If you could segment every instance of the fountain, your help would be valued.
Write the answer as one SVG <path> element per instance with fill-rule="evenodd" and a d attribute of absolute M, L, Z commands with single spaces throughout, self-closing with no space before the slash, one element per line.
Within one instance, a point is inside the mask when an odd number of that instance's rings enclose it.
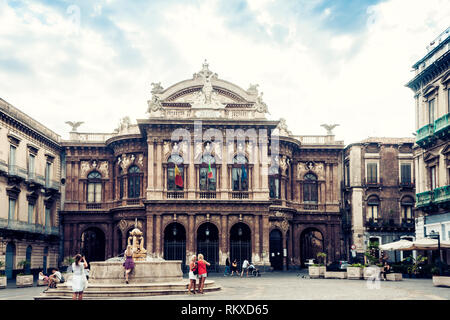
<path fill-rule="evenodd" d="M 123 262 L 123 258 L 119 257 L 111 258 L 105 261 L 98 261 L 90 262 L 90 269 L 88 287 L 84 292 L 84 298 L 89 299 L 98 299 L 121 298 L 173 294 L 182 294 L 187 292 L 188 279 L 183 279 L 183 274 L 181 268 L 182 260 L 165 260 L 161 258 L 156 258 L 149 255 L 143 245 L 144 240 L 142 231 L 137 228 L 137 220 L 136 218 L 135 227 L 131 232 L 127 243 L 133 247 L 133 258 L 135 263 L 135 267 L 129 276 L 129 284 L 125 284 Z M 58 299 L 71 298 L 72 294 L 71 285 L 71 278 L 69 274 L 67 281 L 53 289 L 48 289 L 39 296 L 35 297 L 36 300 L 49 299 Z M 204 290 L 209 291 L 221 290 L 219 286 L 215 285 L 214 281 L 206 280 Z"/>

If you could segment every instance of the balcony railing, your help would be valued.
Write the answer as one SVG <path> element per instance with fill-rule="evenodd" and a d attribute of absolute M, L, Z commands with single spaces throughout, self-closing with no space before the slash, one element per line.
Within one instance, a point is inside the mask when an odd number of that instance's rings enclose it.
<path fill-rule="evenodd" d="M 434 140 L 433 134 L 434 132 L 434 125 L 432 124 L 428 124 L 417 130 L 416 141 L 416 142 L 420 147 L 425 146 Z"/>
<path fill-rule="evenodd" d="M 450 113 L 449 115 L 448 113 L 442 117 L 438 118 L 434 123 L 434 134 L 435 134 L 439 136 L 447 134 L 450 127 L 449 118 Z"/>
<path fill-rule="evenodd" d="M 11 176 L 19 177 L 23 179 L 26 179 L 27 177 L 27 171 L 24 169 L 16 165 L 10 165 L 12 164 L 8 165 L 8 175 Z"/>
<path fill-rule="evenodd" d="M 0 228 L 11 230 L 27 232 L 32 233 L 52 235 L 59 235 L 59 227 L 55 226 L 51 227 L 46 227 L 42 225 L 38 224 L 33 224 L 26 222 L 17 220 L 5 219 L 0 218 Z"/>
<path fill-rule="evenodd" d="M 141 204 L 141 200 L 139 198 L 137 199 L 127 199 L 126 201 L 127 205 L 139 205 Z"/>
<path fill-rule="evenodd" d="M 177 192 L 179 191 L 167 191 L 167 195 L 166 193 L 167 199 L 184 199 L 185 197 L 185 192 L 183 191 Z"/>
<path fill-rule="evenodd" d="M 86 205 L 86 209 L 90 210 L 95 209 L 102 209 L 102 203 L 87 203 Z"/>
<path fill-rule="evenodd" d="M 440 187 L 433 190 L 434 196 L 433 202 L 436 203 L 441 203 L 446 202 L 450 200 L 450 186 L 447 185 L 447 186 Z"/>
<path fill-rule="evenodd" d="M 215 191 L 203 191 L 198 193 L 198 197 L 201 199 L 216 199 L 216 195 L 217 196 Z"/>
<path fill-rule="evenodd" d="M 382 184 L 382 178 L 377 179 L 375 178 L 367 178 L 366 176 L 365 181 L 365 186 L 370 188 L 371 187 L 380 187 Z"/>
<path fill-rule="evenodd" d="M 432 201 L 433 193 L 432 191 L 427 191 L 420 193 L 416 194 L 416 207 L 422 207 L 430 205 Z"/>
<path fill-rule="evenodd" d="M 232 191 L 234 192 L 230 192 L 230 198 L 233 199 L 250 199 L 250 194 L 249 192 L 241 191 Z"/>
<path fill-rule="evenodd" d="M 58 190 L 59 190 L 60 184 L 60 182 L 52 180 L 44 180 L 45 182 L 45 188 L 49 189 Z"/>

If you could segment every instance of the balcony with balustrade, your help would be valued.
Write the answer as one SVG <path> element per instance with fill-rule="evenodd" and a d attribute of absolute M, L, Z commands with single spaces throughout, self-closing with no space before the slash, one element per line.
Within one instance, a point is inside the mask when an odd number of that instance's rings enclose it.
<path fill-rule="evenodd" d="M 433 196 L 433 192 L 431 191 L 427 191 L 420 193 L 416 194 L 416 207 L 419 208 L 423 208 L 428 207 L 432 204 Z"/>
<path fill-rule="evenodd" d="M 434 121 L 434 133 L 437 137 L 442 138 L 448 135 L 450 127 L 449 118 L 450 113 L 448 113 Z"/>
<path fill-rule="evenodd" d="M 440 187 L 433 190 L 433 197 L 434 195 L 433 203 L 434 203 L 442 207 L 446 207 L 450 205 L 450 186 L 448 185 L 446 186 Z"/>
<path fill-rule="evenodd" d="M 434 125 L 432 124 L 428 124 L 424 126 L 417 130 L 416 140 L 416 144 L 423 148 L 426 147 L 430 146 L 436 139 L 434 135 Z"/>
<path fill-rule="evenodd" d="M 59 235 L 59 227 L 55 226 L 46 226 L 38 224 L 35 224 L 17 220 L 0 218 L 0 229 L 23 232 L 34 234 L 57 236 Z"/>

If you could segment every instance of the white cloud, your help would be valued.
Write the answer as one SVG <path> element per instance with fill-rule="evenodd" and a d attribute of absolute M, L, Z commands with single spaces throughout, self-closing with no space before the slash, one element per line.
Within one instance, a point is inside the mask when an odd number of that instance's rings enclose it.
<path fill-rule="evenodd" d="M 299 17 L 283 12 L 283 20 L 273 8 L 274 1 L 249 1 L 248 6 L 259 28 L 230 24 L 228 19 L 233 13 L 219 11 L 217 1 L 207 1 L 197 4 L 170 4 L 158 13 L 158 22 L 154 24 L 146 18 L 129 17 L 119 11 L 108 18 L 123 32 L 123 42 L 114 43 L 101 29 L 94 29 L 84 22 L 85 15 L 98 14 L 105 16 L 105 9 L 115 4 L 103 2 L 88 12 L 81 11 L 81 21 L 74 34 L 73 16 L 42 5 L 28 6 L 21 15 L 0 0 L 0 63 L 4 54 L 29 68 L 29 72 L 0 71 L 0 96 L 65 137 L 70 128 L 63 123 L 68 120 L 80 120 L 85 122 L 78 131 L 111 132 L 116 127 L 120 117 L 129 115 L 131 119 L 144 118 L 150 93 L 150 83 L 161 81 L 164 88 L 190 77 L 199 70 L 204 59 L 208 59 L 211 70 L 218 73 L 220 78 L 233 82 L 247 90 L 249 83 L 258 83 L 273 119 L 286 118 L 290 130 L 297 134 L 325 134 L 322 123 L 340 123 L 334 132 L 348 144 L 370 136 L 409 136 L 414 129 L 414 113 L 412 92 L 403 86 L 413 75 L 409 72 L 411 65 L 425 53 L 425 46 L 447 26 L 450 9 L 446 1 L 432 0 L 427 2 L 394 0 L 386 1 L 370 8 L 370 17 L 367 23 L 368 32 L 338 34 L 318 28 L 317 22 L 320 17 Z M 143 56 L 143 62 L 135 66 L 122 61 L 122 47 Z M 323 14 L 331 16 L 334 12 L 325 10 Z"/>

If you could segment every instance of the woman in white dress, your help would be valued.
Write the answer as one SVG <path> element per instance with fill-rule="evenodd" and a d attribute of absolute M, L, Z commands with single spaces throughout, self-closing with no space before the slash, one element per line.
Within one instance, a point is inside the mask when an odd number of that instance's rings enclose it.
<path fill-rule="evenodd" d="M 73 300 L 82 300 L 83 292 L 86 286 L 87 282 L 85 273 L 85 269 L 88 265 L 84 257 L 79 254 L 75 255 L 75 261 L 72 265 L 72 270 L 73 274 L 72 281 Z"/>

